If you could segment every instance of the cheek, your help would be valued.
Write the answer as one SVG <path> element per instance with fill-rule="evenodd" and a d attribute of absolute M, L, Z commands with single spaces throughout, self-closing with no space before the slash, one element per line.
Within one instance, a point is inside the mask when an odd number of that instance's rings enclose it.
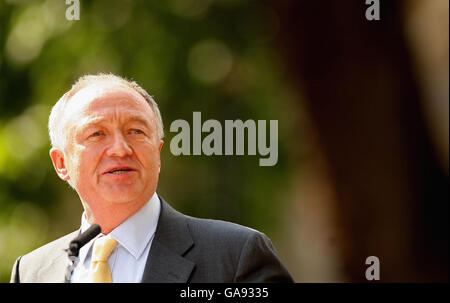
<path fill-rule="evenodd" d="M 84 146 L 78 145 L 73 151 L 71 159 L 71 169 L 75 175 L 85 175 L 90 173 L 97 166 L 96 164 L 98 161 L 99 153 L 96 149 L 88 148 Z"/>
<path fill-rule="evenodd" d="M 160 155 L 158 145 L 157 145 L 152 142 L 146 142 L 145 144 L 139 145 L 139 146 L 136 151 L 137 157 L 143 160 L 141 160 L 142 164 L 153 171 L 155 168 L 159 168 L 160 162 Z"/>

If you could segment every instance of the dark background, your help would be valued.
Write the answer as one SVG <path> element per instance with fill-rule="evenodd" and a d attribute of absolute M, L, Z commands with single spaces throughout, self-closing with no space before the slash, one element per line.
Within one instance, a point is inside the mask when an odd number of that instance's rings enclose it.
<path fill-rule="evenodd" d="M 46 126 L 50 108 L 80 75 L 89 73 L 110 72 L 135 80 L 151 94 L 159 104 L 166 131 L 158 193 L 176 208 L 190 215 L 231 221 L 260 230 L 272 239 L 283 261 L 297 282 L 364 282 L 367 256 L 379 257 L 381 282 L 423 282 L 448 281 L 448 124 L 448 0 L 380 0 L 380 20 L 368 21 L 365 16 L 367 7 L 364 0 L 340 1 L 176 0 L 162 1 L 81 1 L 80 21 L 66 21 L 64 0 L 35 1 L 0 0 L 0 282 L 8 282 L 13 262 L 18 256 L 78 228 L 82 209 L 77 194 L 57 178 L 48 155 L 49 143 Z M 279 120 L 279 157 L 274 167 L 259 167 L 258 156 L 175 156 L 170 153 L 170 122 L 183 118 L 192 124 L 193 111 L 201 111 L 203 120 Z"/>

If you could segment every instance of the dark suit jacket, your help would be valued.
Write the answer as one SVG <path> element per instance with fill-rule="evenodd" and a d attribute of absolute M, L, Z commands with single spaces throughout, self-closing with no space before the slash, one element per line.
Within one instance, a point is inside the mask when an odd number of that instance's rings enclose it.
<path fill-rule="evenodd" d="M 171 207 L 160 197 L 161 203 L 161 213 L 153 242 L 147 260 L 143 275 L 142 282 L 206 282 L 293 282 L 292 278 L 280 261 L 270 240 L 263 234 L 255 230 L 235 224 L 223 221 L 195 218 L 181 214 Z M 78 235 L 80 231 L 76 231 L 43 246 L 17 259 L 13 267 L 11 278 L 11 282 L 63 282 L 68 260 L 65 250 L 70 241 Z"/>

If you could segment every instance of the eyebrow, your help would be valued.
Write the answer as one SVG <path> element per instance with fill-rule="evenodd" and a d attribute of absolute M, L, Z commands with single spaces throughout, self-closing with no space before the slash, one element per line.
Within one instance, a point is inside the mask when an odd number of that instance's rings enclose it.
<path fill-rule="evenodd" d="M 151 125 L 149 124 L 148 120 L 143 117 L 140 115 L 134 115 L 129 118 L 127 122 L 137 122 L 143 124 L 148 128 L 151 129 Z"/>
<path fill-rule="evenodd" d="M 99 124 L 106 120 L 106 118 L 104 117 L 94 117 L 92 118 L 87 118 L 80 121 L 80 122 L 75 128 L 81 131 L 83 131 Z M 151 129 L 151 125 L 149 123 L 145 118 L 140 115 L 133 115 L 127 119 L 126 123 L 138 122 L 144 125 L 148 128 Z"/>
<path fill-rule="evenodd" d="M 80 121 L 74 125 L 73 129 L 77 131 L 78 132 L 82 132 L 101 123 L 101 122 L 105 120 L 105 118 L 103 117 L 95 117 L 93 118 L 85 118 Z"/>

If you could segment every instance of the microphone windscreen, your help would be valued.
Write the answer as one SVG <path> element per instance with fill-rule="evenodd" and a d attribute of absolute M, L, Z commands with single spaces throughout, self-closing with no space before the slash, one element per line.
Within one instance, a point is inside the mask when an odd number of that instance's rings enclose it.
<path fill-rule="evenodd" d="M 84 232 L 79 235 L 78 237 L 71 241 L 71 245 L 75 243 L 78 247 L 78 249 L 79 249 L 95 237 L 101 232 L 101 227 L 97 224 L 93 224 Z"/>

